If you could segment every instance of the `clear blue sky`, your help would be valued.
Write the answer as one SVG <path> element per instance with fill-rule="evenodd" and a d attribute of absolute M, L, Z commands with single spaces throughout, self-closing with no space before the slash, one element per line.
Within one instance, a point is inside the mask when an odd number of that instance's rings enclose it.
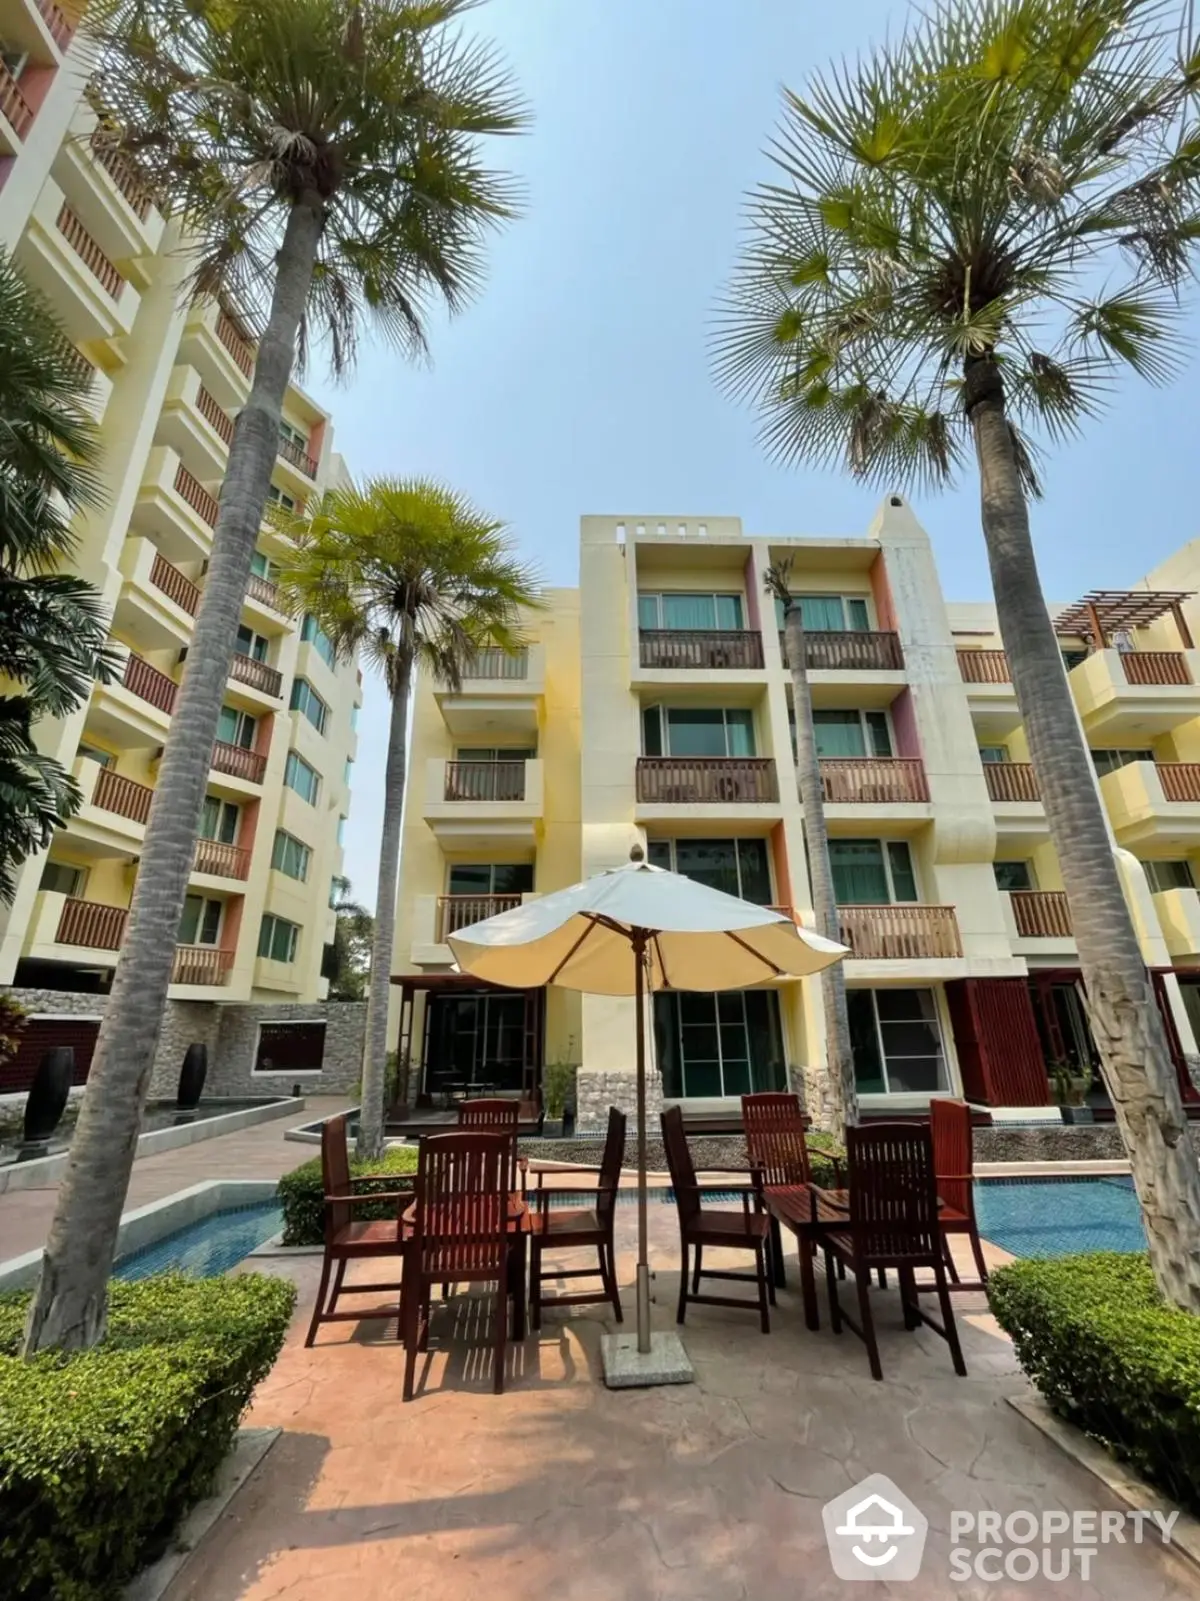
<path fill-rule="evenodd" d="M 488 282 L 476 303 L 456 320 L 434 326 L 431 366 L 407 367 L 385 350 L 366 348 L 351 382 L 334 388 L 314 367 L 306 382 L 335 413 L 336 441 L 355 475 L 410 473 L 439 477 L 510 523 L 549 584 L 574 585 L 581 513 L 735 514 L 752 533 L 863 533 L 878 496 L 840 475 L 773 468 L 755 447 L 751 419 L 715 391 L 706 360 L 707 319 L 736 254 L 742 194 L 769 169 L 763 150 L 778 117 L 781 84 L 799 87 L 814 68 L 867 48 L 903 23 L 906 0 L 842 0 L 841 5 L 778 0 L 488 0 L 467 21 L 501 45 L 532 105 L 536 122 L 530 136 L 495 147 L 496 158 L 521 174 L 528 188 L 527 214 L 494 243 Z M 1045 591 L 1055 599 L 1131 582 L 1193 534 L 1198 467 L 1193 366 L 1165 393 L 1129 382 L 1108 417 L 1048 464 L 1045 499 L 1032 514 Z M 371 683 L 361 723 L 346 867 L 359 899 L 374 899 L 386 718 L 382 691 Z M 989 588 L 973 476 L 956 491 L 916 505 L 935 542 L 947 598 L 986 598 Z"/>

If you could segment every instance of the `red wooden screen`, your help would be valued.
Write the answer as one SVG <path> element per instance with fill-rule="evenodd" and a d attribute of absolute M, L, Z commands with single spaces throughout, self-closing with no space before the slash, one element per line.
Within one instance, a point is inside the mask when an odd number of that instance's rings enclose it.
<path fill-rule="evenodd" d="M 99 1030 L 99 1020 L 65 1016 L 30 1019 L 22 1033 L 16 1053 L 12 1059 L 0 1066 L 0 1093 L 20 1093 L 30 1088 L 43 1055 L 46 1051 L 59 1046 L 72 1046 L 75 1052 L 74 1084 L 80 1085 L 86 1082 Z"/>
<path fill-rule="evenodd" d="M 1047 1073 L 1026 980 L 1018 978 L 1004 979 L 970 979 L 948 982 L 946 990 L 965 1093 L 969 1100 L 1000 1106 L 1044 1106 L 1048 1101 Z"/>

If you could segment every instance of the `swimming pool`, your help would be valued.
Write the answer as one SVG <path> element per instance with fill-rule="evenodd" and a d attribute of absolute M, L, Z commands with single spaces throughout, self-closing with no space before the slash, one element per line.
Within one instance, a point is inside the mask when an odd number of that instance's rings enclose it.
<path fill-rule="evenodd" d="M 113 1268 L 114 1277 L 125 1280 L 140 1280 L 158 1272 L 177 1271 L 198 1277 L 219 1276 L 240 1262 L 282 1228 L 282 1213 L 277 1201 L 271 1200 L 217 1211 L 119 1259 Z"/>
<path fill-rule="evenodd" d="M 980 1233 L 987 1240 L 1016 1256 L 1042 1258 L 1092 1251 L 1141 1252 L 1147 1247 L 1132 1178 L 1120 1175 L 987 1179 L 975 1183 L 975 1204 Z"/>

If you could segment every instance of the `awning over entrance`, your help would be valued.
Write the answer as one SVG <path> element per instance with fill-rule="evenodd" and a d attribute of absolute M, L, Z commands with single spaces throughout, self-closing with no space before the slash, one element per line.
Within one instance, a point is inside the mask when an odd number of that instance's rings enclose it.
<path fill-rule="evenodd" d="M 544 1049 L 544 988 L 519 990 L 493 984 L 459 972 L 392 975 L 392 982 L 401 989 L 399 1055 L 411 1063 L 416 1096 L 439 1097 L 453 1088 L 476 1088 L 481 1093 L 519 1091 L 523 1099 L 536 1100 L 540 1088 Z M 416 997 L 422 997 L 419 1019 Z"/>

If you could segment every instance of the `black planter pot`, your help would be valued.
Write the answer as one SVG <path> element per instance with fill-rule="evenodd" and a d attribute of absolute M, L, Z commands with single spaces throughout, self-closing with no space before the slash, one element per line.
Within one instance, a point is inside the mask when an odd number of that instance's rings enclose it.
<path fill-rule="evenodd" d="M 63 1115 L 74 1076 L 75 1056 L 73 1047 L 61 1046 L 48 1050 L 43 1054 L 27 1099 L 24 1117 L 23 1136 L 26 1145 L 44 1146 L 48 1143 Z"/>
<path fill-rule="evenodd" d="M 191 1043 L 185 1053 L 178 1083 L 177 1098 L 177 1110 L 194 1112 L 200 1101 L 206 1079 L 208 1062 L 206 1045 L 202 1043 Z"/>

